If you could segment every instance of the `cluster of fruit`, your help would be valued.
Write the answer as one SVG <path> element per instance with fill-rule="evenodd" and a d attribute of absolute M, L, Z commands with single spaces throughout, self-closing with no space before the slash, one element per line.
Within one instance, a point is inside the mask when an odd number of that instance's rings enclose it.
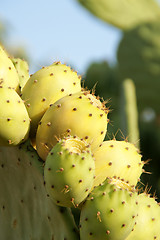
<path fill-rule="evenodd" d="M 73 70 L 64 64 L 56 62 L 35 72 L 32 76 L 24 75 L 20 75 L 16 68 L 15 63 L 9 58 L 4 50 L 0 47 L 0 147 L 11 147 L 19 145 L 27 140 L 31 141 L 33 147 L 43 162 L 43 175 L 45 188 L 48 195 L 54 204 L 66 208 L 77 208 L 80 210 L 79 231 L 81 240 L 108 239 L 112 240 L 153 239 L 160 239 L 160 207 L 155 198 L 150 196 L 147 192 L 140 192 L 136 184 L 140 181 L 141 174 L 145 171 L 143 168 L 145 163 L 142 159 L 140 152 L 132 143 L 126 141 L 108 140 L 104 140 L 107 132 L 107 125 L 109 121 L 109 110 L 104 102 L 91 91 L 86 90 L 81 87 L 81 77 Z"/>

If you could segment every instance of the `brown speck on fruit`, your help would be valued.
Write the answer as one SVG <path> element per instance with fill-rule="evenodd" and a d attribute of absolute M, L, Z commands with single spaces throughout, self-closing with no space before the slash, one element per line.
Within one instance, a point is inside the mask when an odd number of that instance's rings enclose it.
<path fill-rule="evenodd" d="M 61 92 L 64 92 L 64 88 L 63 89 L 62 87 Z"/>
<path fill-rule="evenodd" d="M 64 71 L 65 72 L 67 72 L 66 68 Z"/>
<path fill-rule="evenodd" d="M 109 162 L 108 165 L 111 166 L 112 164 L 112 162 Z"/>
<path fill-rule="evenodd" d="M 80 178 L 79 183 L 82 183 L 82 179 L 81 180 Z"/>
<path fill-rule="evenodd" d="M 125 227 L 126 225 L 127 224 L 122 224 L 122 227 Z"/>
<path fill-rule="evenodd" d="M 7 103 L 10 103 L 10 100 L 6 100 Z"/>
<path fill-rule="evenodd" d="M 129 148 L 127 147 L 124 148 L 127 150 L 129 150 Z"/>
<path fill-rule="evenodd" d="M 109 229 L 108 231 L 107 229 L 106 234 L 109 235 L 110 233 Z"/>
<path fill-rule="evenodd" d="M 30 107 L 30 104 L 27 104 L 27 107 Z"/>
<path fill-rule="evenodd" d="M 114 148 L 113 147 L 115 146 L 113 144 L 108 147 Z"/>
<path fill-rule="evenodd" d="M 35 78 L 34 83 L 37 83 L 39 81 L 36 79 Z"/>
<path fill-rule="evenodd" d="M 46 100 L 45 96 L 42 100 L 42 102 L 46 101 Z"/>
<path fill-rule="evenodd" d="M 90 113 L 89 116 L 90 118 L 92 115 L 92 113 Z"/>
<path fill-rule="evenodd" d="M 47 126 L 51 126 L 51 122 L 49 122 L 48 121 Z"/>
<path fill-rule="evenodd" d="M 9 70 L 11 70 L 11 67 L 9 67 Z"/>
<path fill-rule="evenodd" d="M 76 82 L 73 82 L 73 85 L 76 85 Z"/>
<path fill-rule="evenodd" d="M 73 108 L 73 111 L 77 111 L 77 108 Z"/>
<path fill-rule="evenodd" d="M 58 65 L 62 62 L 58 61 L 57 61 L 53 64 Z"/>
<path fill-rule="evenodd" d="M 50 72 L 50 76 L 53 76 L 55 74 L 51 73 Z"/>
<path fill-rule="evenodd" d="M 58 104 L 57 107 L 60 108 L 61 106 L 61 104 Z"/>

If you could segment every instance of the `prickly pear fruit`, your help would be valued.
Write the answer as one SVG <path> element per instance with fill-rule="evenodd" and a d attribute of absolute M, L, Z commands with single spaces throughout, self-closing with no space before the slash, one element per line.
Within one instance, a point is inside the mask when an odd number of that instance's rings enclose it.
<path fill-rule="evenodd" d="M 139 239 L 137 240 L 152 239 L 160 239 L 160 206 L 156 201 L 155 199 L 151 197 L 147 194 L 145 193 L 143 193 L 138 195 L 138 206 L 139 204 L 138 212 L 138 216 L 136 221 L 136 225 L 134 226 L 133 230 L 126 239 L 127 240 L 132 240 Z"/>
<path fill-rule="evenodd" d="M 73 94 L 68 95 L 62 98 L 52 105 L 46 112 L 40 122 L 38 128 L 36 138 L 36 145 L 38 153 L 43 160 L 45 160 L 48 153 L 57 142 L 57 138 L 62 138 L 69 134 L 73 136 L 77 136 L 84 139 L 91 144 L 91 148 L 92 150 L 99 146 L 102 142 L 105 136 L 107 128 L 107 123 L 108 121 L 107 116 L 108 110 L 102 102 L 93 95 L 88 92 L 84 91 L 80 91 L 80 92 Z"/>
<path fill-rule="evenodd" d="M 23 89 L 22 94 L 22 98 L 25 102 L 29 115 L 31 119 L 31 133 L 30 131 L 31 136 L 34 136 L 38 125 L 38 123 L 49 106 L 51 104 L 55 102 L 59 99 L 68 94 L 77 92 L 81 90 L 81 79 L 76 72 L 72 71 L 70 67 L 60 63 L 61 62 L 56 62 L 51 65 L 43 68 L 34 73 L 29 79 Z"/>
<path fill-rule="evenodd" d="M 15 90 L 7 87 L 1 86 L 0 87 L 0 146 L 16 145 L 27 139 L 29 134 L 30 122 L 29 116 L 26 108 L 23 101 Z"/>
<path fill-rule="evenodd" d="M 8 239 L 16 240 L 20 239 L 31 240 L 31 239 L 38 240 L 62 240 L 66 239 L 75 240 L 79 239 L 78 235 L 76 231 L 76 226 L 72 215 L 70 209 L 66 208 L 62 209 L 55 205 L 47 195 L 43 182 L 43 176 L 41 172 L 43 168 L 43 163 L 39 158 L 35 150 L 30 145 L 28 140 L 26 142 L 17 146 L 5 147 L 0 147 L 0 193 L 1 191 L 0 206 L 1 210 L 0 215 L 0 224 L 1 228 L 0 233 L 1 239 L 7 240 Z"/>
<path fill-rule="evenodd" d="M 19 58 L 11 58 L 12 61 L 17 71 L 19 78 L 19 82 L 21 91 L 28 80 L 30 76 L 29 73 L 29 67 L 27 61 L 23 60 Z"/>
<path fill-rule="evenodd" d="M 9 87 L 13 88 L 17 91 L 19 91 L 19 79 L 18 74 L 11 60 L 8 56 L 4 49 L 0 45 L 0 86 Z"/>
<path fill-rule="evenodd" d="M 84 140 L 80 140 L 77 136 L 76 138 L 72 137 L 66 137 L 68 138 L 61 139 L 53 148 L 48 155 L 45 162 L 44 173 L 45 186 L 49 195 L 57 205 L 68 207 L 76 207 L 86 198 L 90 191 L 92 187 L 94 176 L 95 167 L 93 158 L 90 147 Z"/>
<path fill-rule="evenodd" d="M 104 240 L 106 239 L 111 240 L 124 240 L 129 234 L 132 230 L 136 222 L 137 214 L 138 211 L 137 193 L 133 191 L 129 191 L 126 183 L 126 190 L 124 187 L 124 182 L 117 180 L 112 183 L 112 179 L 106 179 L 104 183 L 96 187 L 89 195 L 81 210 L 80 223 L 80 239 L 83 240 L 91 240 L 89 239 L 95 240 L 99 239 Z"/>
<path fill-rule="evenodd" d="M 94 181 L 94 185 L 98 185 L 104 181 L 106 177 L 114 177 L 114 176 L 126 181 L 129 185 L 134 186 L 136 185 L 143 171 L 143 167 L 144 163 L 141 159 L 141 155 L 136 147 L 132 143 L 124 141 L 110 140 L 106 141 L 105 141 L 94 151 L 95 163 L 95 175 L 96 177 Z"/>

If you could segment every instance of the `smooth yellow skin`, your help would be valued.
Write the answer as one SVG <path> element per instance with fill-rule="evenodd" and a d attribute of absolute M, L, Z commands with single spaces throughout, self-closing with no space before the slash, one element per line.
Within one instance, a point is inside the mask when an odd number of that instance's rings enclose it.
<path fill-rule="evenodd" d="M 107 113 L 103 110 L 97 107 L 97 99 L 93 104 L 93 100 L 89 93 L 85 96 L 83 92 L 79 92 L 69 96 L 67 96 L 61 99 L 51 106 L 46 112 L 41 120 L 41 123 L 38 128 L 36 138 L 36 145 L 37 151 L 41 158 L 45 160 L 48 154 L 48 153 L 57 142 L 57 138 L 62 138 L 68 135 L 77 136 L 86 140 L 91 146 L 91 150 L 93 150 L 99 146 L 102 142 L 105 136 L 107 129 Z"/>
<path fill-rule="evenodd" d="M 143 163 L 141 160 L 141 156 L 139 153 L 137 148 L 131 143 L 123 141 L 111 140 L 107 141 L 104 141 L 101 146 L 94 151 L 95 163 L 95 173 L 96 177 L 94 183 L 94 185 L 98 185 L 103 182 L 106 178 L 107 177 L 116 177 L 122 179 L 127 182 L 131 185 L 135 186 L 137 183 L 139 179 L 142 172 Z"/>
<path fill-rule="evenodd" d="M 68 94 L 78 92 L 81 90 L 81 79 L 76 72 L 72 71 L 71 68 L 65 65 L 58 62 L 51 65 L 43 68 L 34 73 L 29 79 L 25 85 L 22 91 L 22 98 L 25 102 L 29 115 L 31 119 L 31 137 L 35 136 L 38 124 L 43 115 L 48 108 L 50 104 L 52 104 L 61 98 Z"/>
<path fill-rule="evenodd" d="M 29 134 L 30 122 L 29 116 L 26 108 L 22 100 L 16 91 L 12 89 L 0 86 L 0 91 L 0 146 L 5 146 L 16 145 L 27 139 Z"/>
<path fill-rule="evenodd" d="M 19 89 L 19 77 L 17 72 L 12 62 L 5 51 L 4 51 L 2 47 L 0 45 L 0 85 L 3 85 L 5 87 L 9 87 L 14 88 L 18 93 Z"/>

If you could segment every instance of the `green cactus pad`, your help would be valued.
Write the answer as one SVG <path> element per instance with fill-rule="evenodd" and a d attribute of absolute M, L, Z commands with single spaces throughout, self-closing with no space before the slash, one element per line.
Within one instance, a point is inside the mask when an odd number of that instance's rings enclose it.
<path fill-rule="evenodd" d="M 126 239 L 127 240 L 133 240 L 137 239 L 139 240 L 150 239 L 154 239 L 159 240 L 160 238 L 160 206 L 156 201 L 155 199 L 144 193 L 143 193 L 138 196 L 139 209 L 138 212 L 138 216 L 136 222 L 137 222 L 133 230 Z"/>
<path fill-rule="evenodd" d="M 143 168 L 142 170 L 144 164 L 141 160 L 141 154 L 140 154 L 138 149 L 133 144 L 125 141 L 109 140 L 108 141 L 104 141 L 94 152 L 95 164 L 95 175 L 96 177 L 94 181 L 94 185 L 98 185 L 104 181 L 106 177 L 118 177 L 121 179 L 125 180 L 129 185 L 134 186 L 136 185 L 143 171 Z"/>
<path fill-rule="evenodd" d="M 30 121 L 28 113 L 23 101 L 22 100 L 18 94 L 14 89 L 2 86 L 0 86 L 0 145 L 3 146 L 16 145 L 27 139 L 29 134 L 30 125 Z"/>
<path fill-rule="evenodd" d="M 158 4 L 153 0 L 140 0 L 142 1 L 136 0 L 104 0 L 78 0 L 81 4 L 85 6 L 88 10 L 101 19 L 106 22 L 112 24 L 117 27 L 124 30 L 131 28 L 135 25 L 136 25 L 142 22 L 146 22 L 151 21 L 159 17 L 160 15 L 160 10 Z"/>
<path fill-rule="evenodd" d="M 156 20 L 158 21 L 153 21 L 149 23 L 141 24 L 136 27 L 129 30 L 125 32 L 123 37 L 119 45 L 117 55 L 118 59 L 119 75 L 122 81 L 126 78 L 130 78 L 134 81 L 136 89 L 137 101 L 138 109 L 141 113 L 146 108 L 151 108 L 158 114 L 160 113 L 160 109 L 159 105 L 160 99 L 159 95 L 160 85 L 160 67 L 159 69 L 160 61 L 160 40 L 159 42 L 160 34 L 160 20 Z"/>
<path fill-rule="evenodd" d="M 82 91 L 77 93 L 68 95 L 64 97 L 51 106 L 46 112 L 41 120 L 37 131 L 36 140 L 36 145 L 38 153 L 43 160 L 45 160 L 48 153 L 57 142 L 57 138 L 62 138 L 68 135 L 77 136 L 84 139 L 91 144 L 91 148 L 92 150 L 99 146 L 102 142 L 106 134 L 107 126 L 108 118 L 107 120 L 108 109 L 105 108 L 104 104 L 93 95 L 86 91 Z"/>
<path fill-rule="evenodd" d="M 0 86 L 10 87 L 16 90 L 17 91 L 19 91 L 19 79 L 18 74 L 11 60 L 8 56 L 4 49 L 0 45 Z"/>
<path fill-rule="evenodd" d="M 44 178 L 47 191 L 56 204 L 61 206 L 68 207 L 76 207 L 86 198 L 90 191 L 92 187 L 93 183 L 95 168 L 94 160 L 89 146 L 85 141 L 78 138 L 69 137 L 59 141 L 53 148 L 48 155 L 45 162 L 44 174 Z"/>
<path fill-rule="evenodd" d="M 73 71 L 70 67 L 60 63 L 61 62 L 56 62 L 49 66 L 43 68 L 34 73 L 29 79 L 25 85 L 22 91 L 22 98 L 25 102 L 29 115 L 31 119 L 31 131 L 30 133 L 32 137 L 35 136 L 36 128 L 37 130 L 38 123 L 49 106 L 61 98 L 68 94 L 77 92 L 81 90 L 81 77 L 77 76 L 77 72 Z"/>
<path fill-rule="evenodd" d="M 129 235 L 133 228 L 136 222 L 137 214 L 138 210 L 137 193 L 135 192 L 129 192 L 128 187 L 125 189 L 121 187 L 124 183 L 119 180 L 116 184 L 110 179 L 106 179 L 104 183 L 98 186 L 91 192 L 83 206 L 82 205 L 80 220 L 80 240 L 95 240 L 99 239 L 103 240 L 107 239 L 108 240 L 123 240 Z"/>
<path fill-rule="evenodd" d="M 19 82 L 21 90 L 21 92 L 24 86 L 28 80 L 30 76 L 29 73 L 29 67 L 27 61 L 23 60 L 19 58 L 11 58 L 12 61 L 17 71 L 19 78 Z"/>
<path fill-rule="evenodd" d="M 31 240 L 31 239 L 38 240 L 62 240 L 66 239 L 77 240 L 79 239 L 73 217 L 69 208 L 60 208 L 55 205 L 47 195 L 43 182 L 43 177 L 42 173 L 43 167 L 43 162 L 39 158 L 35 150 L 30 145 L 28 141 L 23 144 L 13 147 L 0 147 L 0 190 L 1 194 L 0 203 L 0 227 L 1 225 L 0 233 L 1 239 L 7 240 L 8 239 L 16 240 L 20 239 Z"/>

